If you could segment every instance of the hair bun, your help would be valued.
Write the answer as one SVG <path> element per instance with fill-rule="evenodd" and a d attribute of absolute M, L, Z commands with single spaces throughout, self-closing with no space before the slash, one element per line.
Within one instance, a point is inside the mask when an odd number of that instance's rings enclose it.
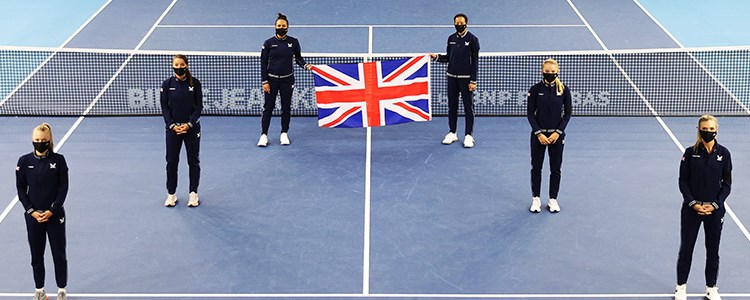
<path fill-rule="evenodd" d="M 276 18 L 280 19 L 287 20 L 287 18 L 284 14 L 280 13 L 278 13 L 278 17 Z"/>

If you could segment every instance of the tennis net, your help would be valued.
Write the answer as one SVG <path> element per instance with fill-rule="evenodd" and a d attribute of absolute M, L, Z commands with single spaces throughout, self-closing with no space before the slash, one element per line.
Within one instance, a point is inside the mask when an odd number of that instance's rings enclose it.
<path fill-rule="evenodd" d="M 479 62 L 479 86 L 475 94 L 475 107 L 477 115 L 492 116 L 512 116 L 526 114 L 526 97 L 529 87 L 541 79 L 541 62 L 550 57 L 560 62 L 560 78 L 572 90 L 574 115 L 595 116 L 691 116 L 709 113 L 716 115 L 750 115 L 750 47 L 726 48 L 662 49 L 533 53 L 482 53 Z M 41 48 L 0 48 L 0 115 L 95 115 L 108 116 L 160 114 L 159 89 L 161 82 L 171 75 L 171 52 Z M 260 115 L 264 101 L 260 83 L 260 53 L 187 52 L 192 74 L 202 82 L 204 91 L 204 113 L 208 115 Z M 312 76 L 309 72 L 296 67 L 296 83 L 292 104 L 292 115 L 317 115 Z M 304 57 L 311 64 L 334 64 L 391 59 L 412 56 L 406 53 L 381 55 L 353 54 L 309 54 Z M 447 87 L 445 77 L 446 64 L 431 63 L 433 115 L 447 115 Z"/>

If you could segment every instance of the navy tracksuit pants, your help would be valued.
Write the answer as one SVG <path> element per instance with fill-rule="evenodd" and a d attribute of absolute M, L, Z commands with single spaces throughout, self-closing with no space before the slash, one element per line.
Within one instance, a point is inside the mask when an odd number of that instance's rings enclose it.
<path fill-rule="evenodd" d="M 545 156 L 545 150 L 547 150 L 549 157 L 550 172 L 549 195 L 551 199 L 557 199 L 560 186 L 561 174 L 561 167 L 563 158 L 564 142 L 564 135 L 561 135 L 559 139 L 553 144 L 549 145 L 542 145 L 539 141 L 537 136 L 532 134 L 530 139 L 531 155 L 531 177 L 532 197 L 540 197 L 542 168 Z M 548 136 L 552 133 L 542 133 Z"/>
<path fill-rule="evenodd" d="M 46 223 L 41 223 L 26 213 L 25 217 L 28 240 L 31 252 L 31 262 L 36 288 L 43 288 L 45 284 L 45 272 L 44 255 L 48 238 L 53 259 L 57 286 L 64 289 L 67 285 L 67 277 L 68 273 L 67 266 L 65 217 L 63 212 L 62 216 L 53 215 Z"/>
<path fill-rule="evenodd" d="M 694 209 L 683 205 L 681 213 L 681 241 L 678 258 L 677 267 L 677 276 L 679 285 L 687 283 L 692 261 L 693 252 L 701 224 L 704 226 L 705 237 L 706 257 L 705 274 L 706 286 L 712 287 L 716 286 L 718 276 L 719 264 L 719 245 L 723 226 L 724 208 L 714 211 L 711 215 L 705 216 L 698 215 Z"/>
<path fill-rule="evenodd" d="M 262 134 L 268 134 L 273 110 L 274 110 L 277 96 L 279 93 L 281 97 L 281 132 L 288 132 L 291 116 L 291 104 L 295 79 L 293 75 L 288 77 L 279 79 L 275 78 L 269 78 L 270 92 L 265 94 L 264 108 L 262 114 Z"/>
<path fill-rule="evenodd" d="M 201 128 L 200 123 L 196 123 L 193 127 L 189 129 L 187 133 L 178 135 L 172 130 L 166 130 L 166 158 L 167 164 L 166 168 L 167 172 L 167 189 L 169 194 L 173 194 L 176 192 L 178 176 L 177 174 L 181 148 L 184 142 L 188 159 L 190 183 L 190 192 L 197 192 L 200 178 L 200 162 L 199 158 L 200 142 L 200 132 Z"/>
<path fill-rule="evenodd" d="M 447 85 L 448 96 L 449 118 L 449 126 L 450 132 L 456 133 L 457 129 L 459 94 L 460 94 L 463 101 L 465 124 L 465 134 L 469 135 L 473 134 L 474 117 L 473 92 L 469 91 L 470 78 L 456 78 L 448 76 L 447 79 L 448 87 Z"/>

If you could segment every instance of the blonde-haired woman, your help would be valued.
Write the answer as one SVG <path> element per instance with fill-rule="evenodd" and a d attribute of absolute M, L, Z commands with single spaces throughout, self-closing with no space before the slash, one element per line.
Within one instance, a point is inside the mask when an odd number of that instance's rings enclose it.
<path fill-rule="evenodd" d="M 65 288 L 67 284 L 67 272 L 65 214 L 64 205 L 68 190 L 68 169 L 64 156 L 53 151 L 54 145 L 50 125 L 45 123 L 38 126 L 33 130 L 32 137 L 33 151 L 19 158 L 16 168 L 16 186 L 19 200 L 24 208 L 28 240 L 32 257 L 31 261 L 36 287 L 34 300 L 47 300 L 44 288 L 45 276 L 44 253 L 48 236 L 54 264 L 57 285 L 59 289 L 57 299 L 67 300 Z"/>
<path fill-rule="evenodd" d="M 716 286 L 719 266 L 719 247 L 725 211 L 725 202 L 731 191 L 731 174 L 732 168 L 731 155 L 728 149 L 718 143 L 715 138 L 718 131 L 718 121 L 714 116 L 704 115 L 698 120 L 698 131 L 696 143 L 686 149 L 681 159 L 679 178 L 679 186 L 683 199 L 681 211 L 681 239 L 677 267 L 677 285 L 674 299 L 681 300 L 687 299 L 686 285 L 691 265 L 693 251 L 700 227 L 702 222 L 704 228 L 705 235 L 706 255 L 705 277 L 706 283 L 706 298 L 713 300 L 721 299 Z"/>
<path fill-rule="evenodd" d="M 549 154 L 550 174 L 548 210 L 556 214 L 560 209 L 557 199 L 560 185 L 565 132 L 566 127 L 571 117 L 572 109 L 571 93 L 569 88 L 562 83 L 559 77 L 559 64 L 551 58 L 544 61 L 542 65 L 542 80 L 530 88 L 527 99 L 527 116 L 532 129 L 530 144 L 531 150 L 531 172 L 532 204 L 529 211 L 536 213 L 541 211 L 540 189 L 541 185 L 541 171 L 546 149 Z"/>

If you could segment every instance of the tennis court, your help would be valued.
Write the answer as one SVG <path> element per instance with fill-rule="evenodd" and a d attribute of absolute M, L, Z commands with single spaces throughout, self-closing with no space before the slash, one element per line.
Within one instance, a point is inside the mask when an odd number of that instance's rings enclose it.
<path fill-rule="evenodd" d="M 733 151 L 734 183 L 722 237 L 719 285 L 723 298 L 750 299 L 750 235 L 745 227 L 750 223 L 750 194 L 745 184 L 750 178 L 750 141 L 744 138 L 750 125 L 750 47 L 700 44 L 700 39 L 673 35 L 667 7 L 652 1 L 586 0 L 549 0 L 540 5 L 518 0 L 476 1 L 467 7 L 460 1 L 410 1 L 407 9 L 401 1 L 286 1 L 111 0 L 80 8 L 69 32 L 33 44 L 0 46 L 0 169 L 0 238 L 0 299 L 30 299 L 33 280 L 22 210 L 16 203 L 12 172 L 18 157 L 29 150 L 29 132 L 42 121 L 52 124 L 56 145 L 70 164 L 70 191 L 66 202 L 70 298 L 102 299 L 207 298 L 341 299 L 522 298 L 574 299 L 597 298 L 671 299 L 679 241 L 679 210 L 682 199 L 677 186 L 679 160 L 684 148 L 694 143 L 697 117 L 705 112 L 719 115 L 719 142 Z M 446 126 L 445 65 L 431 65 L 434 121 L 368 129 L 318 129 L 312 75 L 298 67 L 291 128 L 292 146 L 278 146 L 278 116 L 272 120 L 269 148 L 256 148 L 263 99 L 260 89 L 260 45 L 269 35 L 277 11 L 290 17 L 290 34 L 300 40 L 304 57 L 313 64 L 358 62 L 445 51 L 445 38 L 454 30 L 450 20 L 459 10 L 469 15 L 469 28 L 481 41 L 479 85 L 476 97 L 475 149 L 440 145 Z M 170 74 L 169 59 L 176 52 L 189 54 L 191 70 L 207 90 L 202 129 L 200 208 L 163 208 L 165 189 L 163 120 L 157 102 L 159 83 Z M 529 214 L 529 126 L 525 114 L 525 91 L 539 79 L 540 62 L 549 56 L 560 60 L 562 80 L 574 90 L 574 115 L 568 127 L 560 197 L 562 213 Z M 695 251 L 688 291 L 695 298 L 704 292 L 702 233 Z M 180 164 L 179 199 L 187 199 L 187 165 Z M 50 256 L 46 255 L 48 291 L 55 284 Z M 542 195 L 546 195 L 547 178 L 544 174 Z"/>

